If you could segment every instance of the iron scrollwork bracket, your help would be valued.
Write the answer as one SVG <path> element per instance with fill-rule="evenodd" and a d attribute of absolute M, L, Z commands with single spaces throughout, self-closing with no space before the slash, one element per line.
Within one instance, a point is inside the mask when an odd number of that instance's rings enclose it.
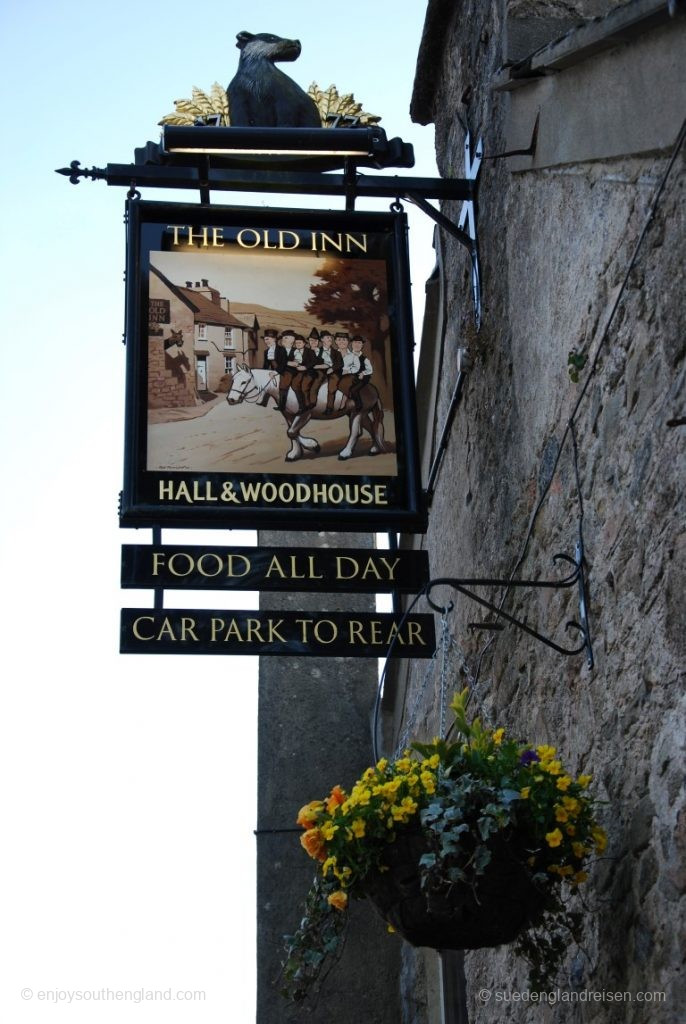
<path fill-rule="evenodd" d="M 493 579 L 441 577 L 429 581 L 423 589 L 427 602 L 434 611 L 444 612 L 446 607 L 431 599 L 431 591 L 438 586 L 447 586 L 480 605 L 495 615 L 495 620 L 469 624 L 472 629 L 500 630 L 504 628 L 501 619 L 521 630 L 558 653 L 567 656 L 577 655 L 586 651 L 588 668 L 594 667 L 588 613 L 588 603 L 582 545 L 578 542 L 574 558 L 566 554 L 554 555 L 554 562 L 564 561 L 574 566 L 574 571 L 564 578 L 556 580 Z M 579 592 L 579 616 L 582 622 L 572 621 L 566 622 L 565 629 L 576 629 L 581 635 L 583 641 L 579 646 L 572 648 L 562 646 L 499 606 L 475 593 L 471 588 L 477 586 L 487 586 L 526 589 L 563 589 L 577 585 Z"/>

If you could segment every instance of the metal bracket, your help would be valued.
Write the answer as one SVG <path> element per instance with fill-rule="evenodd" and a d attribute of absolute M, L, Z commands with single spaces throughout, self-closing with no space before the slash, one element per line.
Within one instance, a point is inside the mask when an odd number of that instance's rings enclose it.
<path fill-rule="evenodd" d="M 431 599 L 431 591 L 437 586 L 448 586 L 495 614 L 496 621 L 471 624 L 471 628 L 480 628 L 498 630 L 503 628 L 497 619 L 503 619 L 560 654 L 571 656 L 586 651 L 588 668 L 593 668 L 593 661 L 587 605 L 587 596 L 581 545 L 577 544 L 574 558 L 564 553 L 554 555 L 553 562 L 564 561 L 574 566 L 574 572 L 560 580 L 540 580 L 464 578 L 444 577 L 431 580 L 426 584 L 423 592 L 431 608 L 440 613 L 445 608 Z M 505 588 L 564 589 L 575 585 L 579 586 L 579 614 L 582 622 L 568 621 L 564 628 L 578 630 L 583 638 L 583 644 L 574 648 L 563 647 L 492 602 L 477 595 L 469 588 L 475 586 L 499 586 Z"/>
<path fill-rule="evenodd" d="M 471 262 L 471 277 L 476 331 L 480 329 L 482 316 L 480 266 L 476 222 L 476 210 L 475 206 L 476 184 L 483 156 L 483 140 L 479 138 L 473 152 L 470 133 L 466 133 L 464 148 L 465 181 L 474 183 L 470 197 L 464 199 L 457 225 L 425 200 L 426 199 L 409 189 L 403 193 L 403 197 L 414 204 L 435 221 L 438 225 L 449 233 L 469 251 Z"/>

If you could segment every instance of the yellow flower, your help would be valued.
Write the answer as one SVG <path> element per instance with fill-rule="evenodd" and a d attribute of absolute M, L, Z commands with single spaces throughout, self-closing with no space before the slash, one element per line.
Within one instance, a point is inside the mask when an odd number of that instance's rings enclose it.
<path fill-rule="evenodd" d="M 556 748 L 550 746 L 544 745 L 536 747 L 536 751 L 541 761 L 549 760 L 553 758 L 556 752 Z"/>
<path fill-rule="evenodd" d="M 322 866 L 322 872 L 323 876 L 326 876 L 330 870 L 336 866 L 337 862 L 336 856 L 332 856 L 327 858 L 324 862 Z"/>
<path fill-rule="evenodd" d="M 330 822 L 326 822 L 321 828 L 321 834 L 326 841 L 330 841 L 338 830 L 338 826 Z"/>
<path fill-rule="evenodd" d="M 384 772 L 388 766 L 388 760 L 385 758 L 381 758 L 377 763 L 376 767 L 379 772 Z"/>
<path fill-rule="evenodd" d="M 573 882 L 577 885 L 587 881 L 588 877 L 588 873 L 584 871 L 580 871 L 575 873 L 573 878 Z"/>
<path fill-rule="evenodd" d="M 607 837 L 605 831 L 600 827 L 597 826 L 592 829 L 592 834 L 595 844 L 596 851 L 601 854 L 605 851 L 607 844 Z"/>
<path fill-rule="evenodd" d="M 317 828 L 313 828 L 306 831 L 300 838 L 301 845 L 312 858 L 322 861 L 326 860 L 325 844 L 322 832 Z"/>
<path fill-rule="evenodd" d="M 574 854 L 577 859 L 581 859 L 585 856 L 588 851 L 584 844 L 578 841 L 572 843 Z"/>
<path fill-rule="evenodd" d="M 563 807 L 559 805 L 555 805 L 555 817 L 557 822 L 563 823 L 568 820 L 568 812 Z"/>
<path fill-rule="evenodd" d="M 326 809 L 329 814 L 333 814 L 338 806 L 344 804 L 346 797 L 346 795 L 339 785 L 334 786 L 328 799 Z"/>
<path fill-rule="evenodd" d="M 554 776 L 560 775 L 562 768 L 561 762 L 556 760 L 541 762 L 541 770 L 545 771 Z"/>
<path fill-rule="evenodd" d="M 577 814 L 581 807 L 581 802 L 576 798 L 564 795 L 562 802 L 564 806 L 572 817 Z"/>
<path fill-rule="evenodd" d="M 592 780 L 593 776 L 589 774 L 580 774 L 577 779 L 577 782 L 580 787 L 585 789 L 589 784 Z"/>
<path fill-rule="evenodd" d="M 557 779 L 556 784 L 556 788 L 564 793 L 568 789 L 571 784 L 572 780 L 568 775 L 563 775 Z"/>
<path fill-rule="evenodd" d="M 440 762 L 440 756 L 437 754 L 433 754 L 428 760 L 428 764 L 430 768 L 435 769 L 437 768 Z"/>
<path fill-rule="evenodd" d="M 574 836 L 576 833 L 576 829 L 574 825 L 568 824 L 565 829 L 566 833 L 570 836 Z"/>
<path fill-rule="evenodd" d="M 396 930 L 392 925 L 388 924 L 387 925 L 387 933 L 390 934 L 395 934 Z"/>
<path fill-rule="evenodd" d="M 572 866 L 568 865 L 564 865 L 564 866 L 560 868 L 559 873 L 561 877 L 567 877 L 573 874 L 574 870 Z"/>
<path fill-rule="evenodd" d="M 412 766 L 412 762 L 409 757 L 405 757 L 395 762 L 395 766 L 398 771 L 405 774 L 411 770 Z"/>
<path fill-rule="evenodd" d="M 530 794 L 530 786 L 529 788 L 528 786 L 521 789 L 519 794 L 521 799 L 528 799 Z"/>
<path fill-rule="evenodd" d="M 493 742 L 497 745 L 501 745 L 505 731 L 502 727 L 494 731 L 492 735 Z"/>
<path fill-rule="evenodd" d="M 355 818 L 352 823 L 352 832 L 356 838 L 360 838 L 364 836 L 366 828 L 365 821 L 360 818 Z"/>
<path fill-rule="evenodd" d="M 549 846 L 552 848 L 559 846 L 562 841 L 563 837 L 562 833 L 558 827 L 552 831 L 546 834 L 545 838 Z"/>
<path fill-rule="evenodd" d="M 324 806 L 322 801 L 312 801 L 300 809 L 295 823 L 306 829 L 313 826 L 316 822 L 320 813 Z"/>
<path fill-rule="evenodd" d="M 346 893 L 341 890 L 339 890 L 327 896 L 327 902 L 333 907 L 338 910 L 343 910 L 346 908 L 348 901 L 348 897 Z"/>
<path fill-rule="evenodd" d="M 436 788 L 435 779 L 431 773 L 427 771 L 423 771 L 420 776 L 423 787 L 426 793 L 433 794 Z"/>

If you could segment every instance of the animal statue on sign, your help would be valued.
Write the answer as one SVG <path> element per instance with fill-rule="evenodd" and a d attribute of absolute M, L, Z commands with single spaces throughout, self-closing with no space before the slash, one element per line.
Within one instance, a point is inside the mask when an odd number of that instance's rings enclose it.
<path fill-rule="evenodd" d="M 312 420 L 328 420 L 349 416 L 349 435 L 346 443 L 337 456 L 339 460 L 344 461 L 352 457 L 355 447 L 363 432 L 369 433 L 373 443 L 367 454 L 375 455 L 386 451 L 383 426 L 384 412 L 378 391 L 374 385 L 366 384 L 360 389 L 357 403 L 338 391 L 335 396 L 332 415 L 327 415 L 328 385 L 324 382 L 319 389 L 314 407 L 301 410 L 295 392 L 289 390 L 284 409 L 280 409 L 287 424 L 287 435 L 291 442 L 291 446 L 285 457 L 285 461 L 292 462 L 301 458 L 306 451 L 316 454 L 321 448 L 314 438 L 302 435 L 301 431 Z M 279 396 L 279 374 L 271 370 L 251 370 L 246 364 L 239 364 L 226 400 L 230 406 L 246 402 L 265 408 L 270 397 L 278 404 Z"/>
<path fill-rule="evenodd" d="M 237 46 L 241 51 L 238 70 L 227 89 L 231 126 L 285 127 L 306 127 L 321 128 L 322 123 L 318 107 L 310 96 L 288 76 L 275 67 L 275 62 L 295 61 L 301 53 L 300 40 L 290 40 L 266 33 L 254 34 L 244 31 L 237 34 Z"/>

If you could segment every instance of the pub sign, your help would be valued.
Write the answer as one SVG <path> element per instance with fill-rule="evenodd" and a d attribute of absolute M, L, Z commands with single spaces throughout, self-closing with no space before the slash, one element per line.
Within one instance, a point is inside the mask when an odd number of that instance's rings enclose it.
<path fill-rule="evenodd" d="M 127 306 L 127 395 L 124 485 L 120 513 L 121 526 L 237 527 L 318 530 L 425 530 L 426 522 L 418 465 L 406 220 L 403 214 L 256 209 L 133 201 L 128 201 Z"/>

